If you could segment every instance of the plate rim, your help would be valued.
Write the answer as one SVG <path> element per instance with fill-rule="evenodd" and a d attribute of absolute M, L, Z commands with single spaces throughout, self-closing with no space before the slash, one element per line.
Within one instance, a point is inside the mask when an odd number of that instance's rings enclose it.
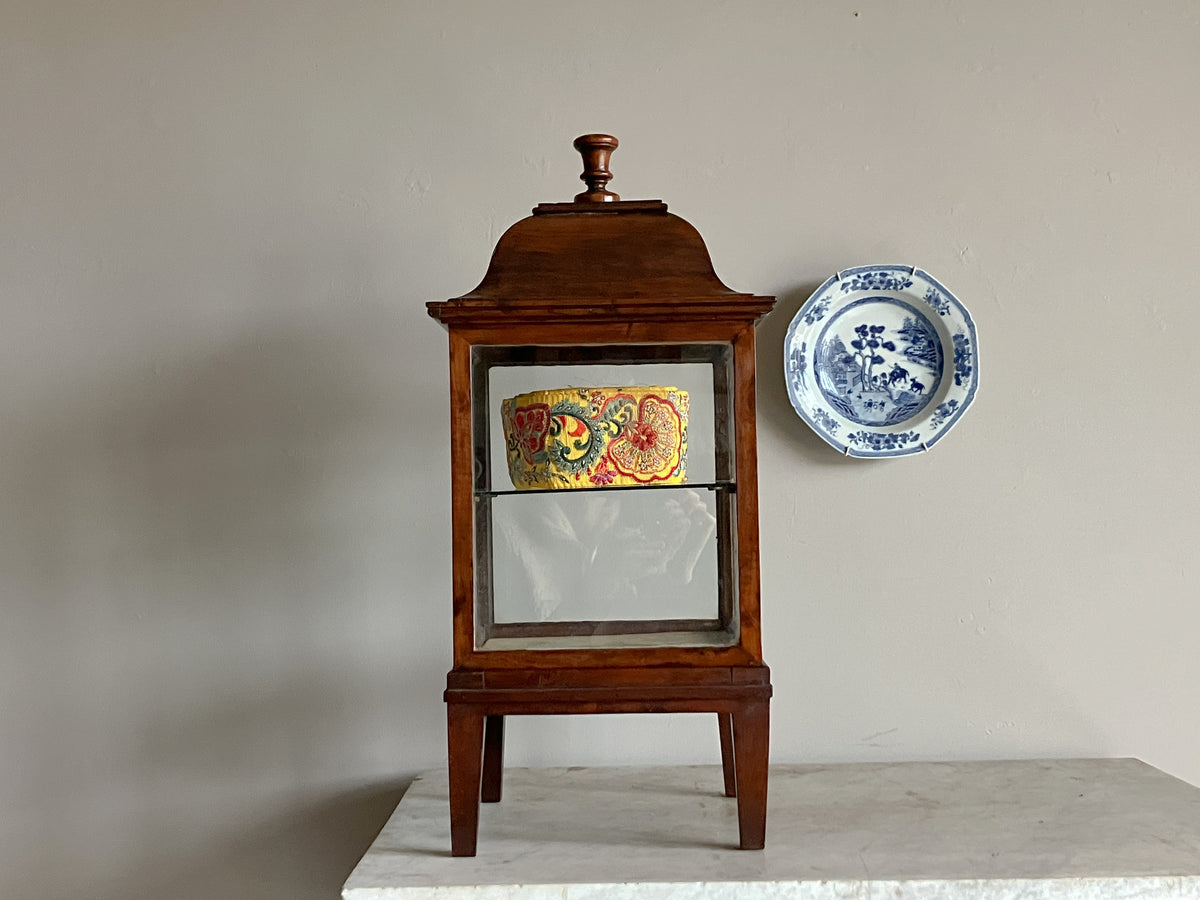
<path fill-rule="evenodd" d="M 979 351 L 977 330 L 973 318 L 957 296 L 926 270 L 918 266 L 901 264 L 873 264 L 856 266 L 838 270 L 813 291 L 793 316 L 785 336 L 783 357 L 785 385 L 791 405 L 802 420 L 820 437 L 843 456 L 864 459 L 888 458 L 914 455 L 927 452 L 955 426 L 977 395 L 979 384 Z M 958 407 L 939 425 L 932 436 L 911 446 L 887 450 L 859 449 L 829 433 L 809 416 L 798 401 L 793 375 L 792 358 L 795 337 L 800 328 L 813 328 L 827 316 L 836 315 L 838 309 L 868 293 L 870 289 L 852 290 L 828 305 L 813 324 L 803 320 L 812 314 L 823 295 L 829 288 L 853 275 L 874 272 L 901 273 L 910 278 L 923 280 L 949 302 L 969 337 L 969 357 L 970 371 L 966 393 Z M 867 425 L 858 426 L 867 429 L 876 429 L 875 433 L 894 433 L 912 427 L 911 419 L 885 430 Z M 941 319 L 946 316 L 931 306 L 927 299 L 917 294 L 907 296 Z M 944 357 L 950 363 L 954 358 L 954 347 L 942 340 Z M 940 407 L 927 408 L 916 415 L 924 421 L 934 415 Z M 906 288 L 889 293 L 905 294 Z M 955 370 L 951 367 L 946 374 L 953 375 Z M 955 329 L 946 329 L 952 336 Z"/>

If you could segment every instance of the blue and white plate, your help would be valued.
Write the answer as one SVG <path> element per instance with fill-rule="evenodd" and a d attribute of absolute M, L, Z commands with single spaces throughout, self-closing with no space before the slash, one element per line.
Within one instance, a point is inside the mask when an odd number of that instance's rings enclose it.
<path fill-rule="evenodd" d="M 952 428 L 972 402 L 978 385 L 978 352 L 975 325 L 961 302 L 929 274 L 914 266 L 878 265 L 850 268 L 832 276 L 814 292 L 794 317 L 785 340 L 785 373 L 790 399 L 797 412 L 822 438 L 844 455 L 868 458 L 900 456 L 926 451 Z"/>

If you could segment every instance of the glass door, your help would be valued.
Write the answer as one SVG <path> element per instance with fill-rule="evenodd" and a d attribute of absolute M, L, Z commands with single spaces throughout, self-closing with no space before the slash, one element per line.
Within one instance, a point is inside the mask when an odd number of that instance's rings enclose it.
<path fill-rule="evenodd" d="M 649 646 L 729 646 L 737 643 L 736 563 L 732 409 L 732 347 L 727 343 L 665 345 L 541 346 L 475 346 L 472 353 L 475 514 L 476 646 L 479 650 L 602 648 Z"/>

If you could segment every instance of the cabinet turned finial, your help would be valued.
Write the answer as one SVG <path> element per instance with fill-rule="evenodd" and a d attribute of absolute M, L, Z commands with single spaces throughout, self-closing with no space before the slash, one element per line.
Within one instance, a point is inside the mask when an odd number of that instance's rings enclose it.
<path fill-rule="evenodd" d="M 618 147 L 619 143 L 616 137 L 604 134 L 586 134 L 575 139 L 574 148 L 582 154 L 584 170 L 579 178 L 587 184 L 588 190 L 575 196 L 575 202 L 612 202 L 621 199 L 618 195 L 605 189 L 612 176 L 608 166 L 612 152 Z"/>

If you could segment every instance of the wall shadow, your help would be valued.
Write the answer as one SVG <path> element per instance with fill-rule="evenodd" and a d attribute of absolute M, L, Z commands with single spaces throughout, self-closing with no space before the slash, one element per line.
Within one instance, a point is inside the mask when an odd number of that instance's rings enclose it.
<path fill-rule="evenodd" d="M 844 466 L 852 463 L 822 440 L 796 412 L 790 400 L 784 374 L 784 342 L 791 322 L 797 312 L 822 282 L 812 281 L 798 284 L 779 295 L 774 309 L 759 325 L 757 337 L 757 401 L 758 429 L 778 438 L 780 447 L 805 463 L 828 466 Z"/>
<path fill-rule="evenodd" d="M 215 900 L 220 897 L 250 900 L 338 900 L 343 884 L 390 816 L 409 785 L 409 781 L 380 784 L 311 802 L 276 814 L 250 830 L 209 849 L 171 875 L 125 886 L 123 894 L 112 896 L 111 900 L 132 900 L 170 897 L 174 900 Z"/>
<path fill-rule="evenodd" d="M 17 694 L 6 710 L 5 779 L 0 788 L 12 834 L 0 834 L 0 895 L 136 898 L 331 898 L 396 803 L 408 777 L 442 754 L 445 724 L 440 694 L 450 649 L 429 637 L 449 614 L 448 488 L 432 471 L 446 456 L 433 436 L 445 428 L 444 347 L 431 339 L 428 360 L 396 353 L 399 322 L 359 309 L 327 322 L 310 315 L 298 326 L 265 323 L 233 338 L 200 346 L 161 346 L 113 374 L 38 400 L 5 439 L 4 499 L 0 518 L 10 627 L 3 639 L 3 672 Z"/>

